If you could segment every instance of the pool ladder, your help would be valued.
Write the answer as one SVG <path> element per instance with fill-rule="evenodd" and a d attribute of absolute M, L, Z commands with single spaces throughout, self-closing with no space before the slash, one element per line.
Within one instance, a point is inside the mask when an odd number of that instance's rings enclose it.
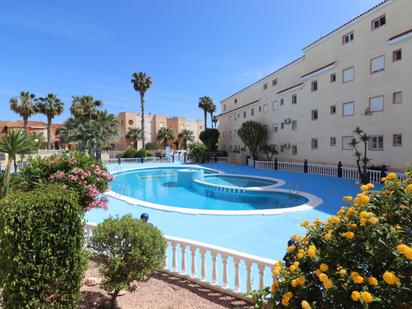
<path fill-rule="evenodd" d="M 302 182 L 296 183 L 293 181 L 290 183 L 289 184 L 288 188 L 289 194 L 289 198 L 297 198 L 296 194 L 297 195 L 300 195 L 301 192 L 303 192 L 303 184 Z"/>

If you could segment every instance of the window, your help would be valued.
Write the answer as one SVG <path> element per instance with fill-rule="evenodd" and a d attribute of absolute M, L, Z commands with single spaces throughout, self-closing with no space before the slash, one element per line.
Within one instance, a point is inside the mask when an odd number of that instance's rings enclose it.
<path fill-rule="evenodd" d="M 393 93 L 393 104 L 398 104 L 402 103 L 402 92 L 397 92 Z"/>
<path fill-rule="evenodd" d="M 237 98 L 235 98 L 234 101 L 234 103 L 237 103 Z"/>
<path fill-rule="evenodd" d="M 335 147 L 336 145 L 336 137 L 330 137 L 330 146 Z"/>
<path fill-rule="evenodd" d="M 313 121 L 318 120 L 318 110 L 312 110 L 311 113 L 311 120 Z"/>
<path fill-rule="evenodd" d="M 273 79 L 272 82 L 272 86 L 276 86 L 278 84 L 278 80 L 277 79 Z"/>
<path fill-rule="evenodd" d="M 129 125 L 133 125 L 134 124 L 133 120 L 129 120 L 128 123 Z"/>
<path fill-rule="evenodd" d="M 292 145 L 292 155 L 296 156 L 297 154 L 297 145 Z"/>
<path fill-rule="evenodd" d="M 268 104 L 264 104 L 263 107 L 263 112 L 266 113 L 268 112 Z"/>
<path fill-rule="evenodd" d="M 282 97 L 280 100 L 280 105 L 283 106 L 284 104 L 284 100 Z"/>
<path fill-rule="evenodd" d="M 159 127 L 162 128 L 163 128 L 164 124 L 161 122 L 160 121 Z"/>
<path fill-rule="evenodd" d="M 342 108 L 342 115 L 345 116 L 353 116 L 354 114 L 354 102 L 346 102 L 348 103 L 343 103 Z"/>
<path fill-rule="evenodd" d="M 226 111 L 226 105 L 225 104 L 223 105 L 224 111 Z"/>
<path fill-rule="evenodd" d="M 382 16 L 381 16 L 373 20 L 372 21 L 372 30 L 374 30 L 386 24 L 386 16 L 384 15 Z"/>
<path fill-rule="evenodd" d="M 371 135 L 373 136 L 369 136 L 369 150 L 376 151 L 382 151 L 383 149 L 383 135 Z"/>
<path fill-rule="evenodd" d="M 254 108 L 251 108 L 251 112 L 250 110 L 251 116 L 254 116 Z"/>
<path fill-rule="evenodd" d="M 312 138 L 311 141 L 311 148 L 314 150 L 318 149 L 318 139 L 316 138 Z"/>
<path fill-rule="evenodd" d="M 346 44 L 352 42 L 354 39 L 354 33 L 353 31 L 343 36 L 342 40 L 342 44 Z"/>
<path fill-rule="evenodd" d="M 185 129 L 184 128 L 184 125 L 181 125 L 181 130 Z"/>
<path fill-rule="evenodd" d="M 376 96 L 378 97 L 373 97 L 369 99 L 369 111 L 372 112 L 376 112 L 383 111 L 384 109 L 384 96 Z"/>
<path fill-rule="evenodd" d="M 382 56 L 381 56 L 371 59 L 370 64 L 370 72 L 371 74 L 379 72 L 384 70 L 385 66 L 385 58 L 383 54 Z"/>
<path fill-rule="evenodd" d="M 292 130 L 295 131 L 297 130 L 297 120 L 292 120 L 291 125 Z"/>
<path fill-rule="evenodd" d="M 246 118 L 247 114 L 246 116 L 246 111 L 243 112 L 243 117 Z"/>
<path fill-rule="evenodd" d="M 336 82 L 336 73 L 332 73 L 331 75 L 330 73 L 330 82 L 332 83 Z"/>
<path fill-rule="evenodd" d="M 336 114 L 336 105 L 331 105 L 330 108 L 330 114 L 333 115 L 331 114 Z"/>
<path fill-rule="evenodd" d="M 259 112 L 263 111 L 262 110 L 262 106 L 259 106 L 258 109 Z"/>
<path fill-rule="evenodd" d="M 351 68 L 344 69 L 343 72 L 343 83 L 349 82 L 354 80 L 354 67 L 349 67 Z"/>
<path fill-rule="evenodd" d="M 293 95 L 292 96 L 292 104 L 297 104 L 297 95 L 295 94 Z"/>
<path fill-rule="evenodd" d="M 284 123 L 282 121 L 281 126 L 282 131 L 284 128 Z"/>
<path fill-rule="evenodd" d="M 266 90 L 268 87 L 267 83 L 264 83 L 263 85 L 263 89 Z"/>
<path fill-rule="evenodd" d="M 312 81 L 311 86 L 311 91 L 314 92 L 318 90 L 318 81 L 314 80 L 316 81 Z"/>
<path fill-rule="evenodd" d="M 272 133 L 277 133 L 278 131 L 278 125 L 279 124 L 275 123 L 273 124 L 272 125 Z"/>
<path fill-rule="evenodd" d="M 122 119 L 121 121 L 121 126 L 125 125 L 124 124 L 124 121 Z"/>
<path fill-rule="evenodd" d="M 393 62 L 396 62 L 401 60 L 402 58 L 402 50 L 400 49 L 393 51 Z"/>
<path fill-rule="evenodd" d="M 393 145 L 394 147 L 398 147 L 402 146 L 402 134 L 394 134 L 393 137 Z"/>
<path fill-rule="evenodd" d="M 284 145 L 281 145 L 280 150 L 280 152 L 284 152 Z"/>
<path fill-rule="evenodd" d="M 274 111 L 278 110 L 279 106 L 279 105 L 278 101 L 274 101 L 272 106 L 273 110 Z"/>
<path fill-rule="evenodd" d="M 353 136 L 343 136 L 342 139 L 342 149 L 345 150 L 353 150 L 352 142 L 353 138 Z"/>

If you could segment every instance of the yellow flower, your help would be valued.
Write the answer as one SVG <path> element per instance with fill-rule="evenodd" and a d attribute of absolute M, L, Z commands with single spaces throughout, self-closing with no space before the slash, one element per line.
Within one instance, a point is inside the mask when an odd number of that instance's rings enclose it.
<path fill-rule="evenodd" d="M 327 289 L 329 289 L 333 287 L 333 283 L 332 280 L 328 279 L 327 280 L 323 282 L 323 286 Z"/>
<path fill-rule="evenodd" d="M 351 240 L 349 239 L 353 239 L 355 235 L 354 234 L 353 232 L 344 232 L 346 233 L 341 233 L 341 236 L 345 238 Z"/>
<path fill-rule="evenodd" d="M 320 274 L 322 274 L 321 270 L 319 269 L 318 268 L 315 272 L 315 273 L 319 278 Z"/>
<path fill-rule="evenodd" d="M 376 217 L 372 217 L 368 219 L 368 221 L 369 223 L 374 225 L 375 224 L 379 221 L 378 220 Z"/>
<path fill-rule="evenodd" d="M 408 246 L 404 244 L 399 244 L 397 247 L 397 251 L 402 254 L 404 254 L 408 248 Z"/>
<path fill-rule="evenodd" d="M 290 298 L 285 295 L 283 296 L 281 301 L 283 306 L 287 307 L 289 304 Z"/>
<path fill-rule="evenodd" d="M 400 281 L 398 277 L 396 276 L 394 272 L 385 271 L 385 273 L 383 275 L 383 279 L 387 284 L 392 285 L 400 285 Z"/>
<path fill-rule="evenodd" d="M 409 184 L 406 188 L 405 190 L 409 192 L 412 192 L 412 184 Z"/>
<path fill-rule="evenodd" d="M 364 195 L 363 194 L 360 198 L 362 203 L 366 204 L 369 203 L 370 199 L 368 196 Z"/>
<path fill-rule="evenodd" d="M 316 254 L 316 247 L 313 245 L 309 246 L 309 247 L 307 251 L 308 256 L 310 257 L 314 257 Z"/>
<path fill-rule="evenodd" d="M 328 241 L 330 241 L 332 239 L 332 235 L 330 233 L 326 233 L 324 236 L 324 239 Z"/>
<path fill-rule="evenodd" d="M 340 276 L 343 277 L 347 275 L 347 271 L 345 269 L 341 269 L 339 272 Z"/>
<path fill-rule="evenodd" d="M 397 178 L 397 174 L 392 172 L 393 173 L 389 173 L 386 177 L 386 179 L 393 180 Z"/>
<path fill-rule="evenodd" d="M 278 280 L 274 280 L 273 285 L 272 283 L 271 289 L 272 293 L 275 293 L 279 286 L 279 282 Z"/>
<path fill-rule="evenodd" d="M 360 297 L 360 293 L 357 291 L 353 291 L 351 295 L 352 300 L 355 301 L 359 301 Z"/>
<path fill-rule="evenodd" d="M 359 212 L 361 213 L 359 214 L 361 218 L 368 218 L 370 215 L 371 214 L 365 211 L 361 211 L 363 212 Z"/>
<path fill-rule="evenodd" d="M 302 253 L 298 253 L 296 256 L 298 260 L 299 258 L 299 260 L 303 258 L 303 254 Z"/>
<path fill-rule="evenodd" d="M 328 266 L 327 264 L 323 263 L 319 265 L 321 266 L 319 267 L 322 272 L 327 272 L 329 267 Z"/>
<path fill-rule="evenodd" d="M 370 188 L 366 185 L 361 185 L 360 187 L 361 191 L 368 191 L 369 189 Z"/>
<path fill-rule="evenodd" d="M 289 268 L 290 271 L 293 272 L 297 269 L 297 266 L 295 265 L 291 265 Z"/>
<path fill-rule="evenodd" d="M 295 279 L 294 278 L 291 282 L 292 287 L 296 287 L 298 284 L 297 280 Z"/>
<path fill-rule="evenodd" d="M 361 218 L 360 221 L 360 226 L 366 226 L 367 219 L 363 218 Z"/>
<path fill-rule="evenodd" d="M 324 283 L 325 281 L 329 279 L 327 275 L 323 273 L 322 272 L 319 276 L 319 280 Z"/>
<path fill-rule="evenodd" d="M 373 189 L 375 187 L 374 184 L 370 183 L 367 184 L 367 185 L 369 189 Z"/>
<path fill-rule="evenodd" d="M 386 181 L 386 177 L 382 177 L 381 180 L 382 184 L 383 183 Z"/>
<path fill-rule="evenodd" d="M 305 221 L 300 224 L 302 227 L 306 227 L 310 224 L 309 220 L 307 220 Z"/>
<path fill-rule="evenodd" d="M 352 280 L 353 280 L 355 284 L 362 284 L 364 281 L 363 277 L 357 272 L 352 272 L 351 274 Z"/>
<path fill-rule="evenodd" d="M 302 309 L 311 309 L 311 307 L 309 303 L 305 300 L 304 299 L 301 303 L 301 305 Z"/>
<path fill-rule="evenodd" d="M 370 277 L 369 275 L 368 280 L 369 285 L 374 286 L 378 285 L 378 281 L 375 277 L 371 276 Z"/>
<path fill-rule="evenodd" d="M 360 297 L 361 301 L 365 302 L 366 303 L 371 303 L 373 301 L 373 297 L 372 296 L 369 292 L 365 291 L 364 291 L 360 293 Z"/>
<path fill-rule="evenodd" d="M 347 202 L 352 201 L 353 197 L 352 199 L 352 196 L 345 196 L 344 195 L 343 200 Z"/>
<path fill-rule="evenodd" d="M 298 284 L 302 286 L 303 286 L 305 282 L 305 278 L 303 277 L 299 277 L 296 279 Z"/>
<path fill-rule="evenodd" d="M 296 246 L 292 244 L 292 245 L 288 247 L 287 252 L 290 253 L 294 251 L 296 247 Z"/>
<path fill-rule="evenodd" d="M 354 201 L 354 205 L 356 206 L 360 204 L 361 202 L 361 201 L 360 197 L 355 197 Z"/>
<path fill-rule="evenodd" d="M 412 248 L 407 248 L 404 254 L 409 260 L 412 260 Z"/>

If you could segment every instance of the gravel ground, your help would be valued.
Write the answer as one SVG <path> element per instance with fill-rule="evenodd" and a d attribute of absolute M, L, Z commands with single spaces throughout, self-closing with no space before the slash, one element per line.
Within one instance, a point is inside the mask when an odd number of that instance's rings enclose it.
<path fill-rule="evenodd" d="M 187 280 L 178 278 L 161 272 L 156 272 L 147 282 L 137 283 L 137 289 L 132 293 L 127 292 L 118 298 L 118 304 L 120 308 L 125 309 L 139 308 L 140 309 L 178 309 L 201 308 L 213 309 L 236 308 L 242 309 L 247 308 L 253 308 L 253 306 L 243 301 L 227 295 L 207 289 Z M 95 286 L 83 286 L 81 290 L 81 297 L 78 308 L 82 309 L 97 308 L 102 308 L 102 304 L 109 299 L 109 295 L 97 285 Z M 90 262 L 85 278 L 94 277 L 99 277 L 99 275 L 94 262 Z"/>

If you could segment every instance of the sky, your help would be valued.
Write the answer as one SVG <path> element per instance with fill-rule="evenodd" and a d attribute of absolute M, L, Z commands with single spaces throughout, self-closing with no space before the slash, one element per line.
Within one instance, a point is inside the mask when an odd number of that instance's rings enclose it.
<path fill-rule="evenodd" d="M 104 108 L 115 114 L 124 111 L 139 112 L 139 95 L 134 91 L 130 81 L 132 72 L 144 71 L 152 77 L 153 83 L 146 95 L 145 112 L 198 119 L 202 119 L 202 112 L 197 106 L 199 97 L 206 95 L 212 97 L 220 112 L 220 101 L 230 95 L 287 63 L 301 56 L 303 47 L 380 2 L 380 0 L 166 0 L 76 0 L 66 1 L 44 0 L 0 0 L 0 120 L 13 120 L 19 117 L 9 110 L 9 100 L 21 91 L 29 91 L 40 97 L 53 92 L 65 102 L 66 112 L 55 119 L 58 123 L 69 117 L 69 109 L 72 95 L 90 95 L 104 102 Z M 31 120 L 46 120 L 43 115 L 35 115 Z"/>

